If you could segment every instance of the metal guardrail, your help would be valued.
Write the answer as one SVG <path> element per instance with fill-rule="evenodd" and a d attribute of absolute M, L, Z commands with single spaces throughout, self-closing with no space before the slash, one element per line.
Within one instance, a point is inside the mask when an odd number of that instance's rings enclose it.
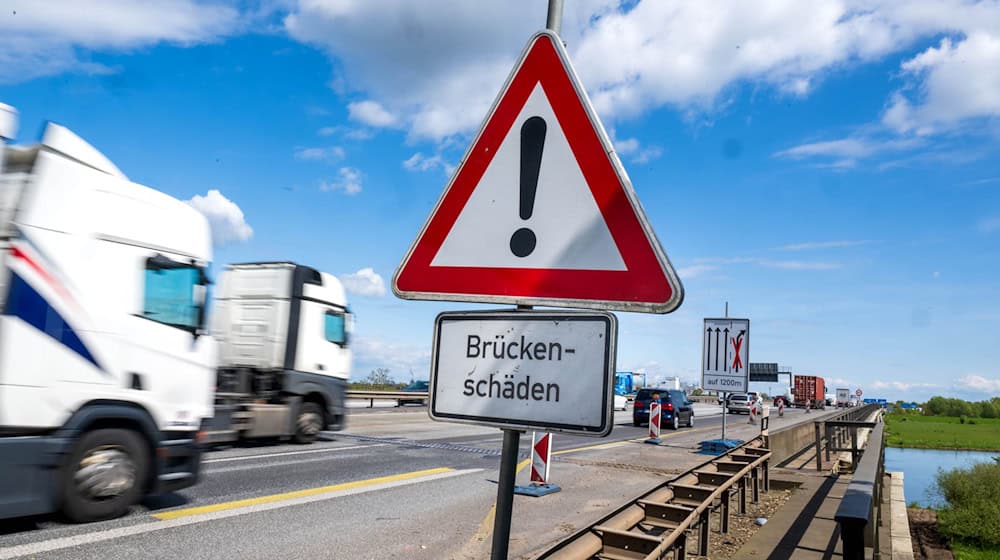
<path fill-rule="evenodd" d="M 746 514 L 748 483 L 751 487 L 753 503 L 758 502 L 761 483 L 766 492 L 769 488 L 768 464 L 772 454 L 765 446 L 765 436 L 761 436 L 695 467 L 660 485 L 593 524 L 557 544 L 540 556 L 539 560 L 575 560 L 599 558 L 609 560 L 659 560 L 673 552 L 674 560 L 683 560 L 687 555 L 689 530 L 698 530 L 698 555 L 708 555 L 711 512 L 721 509 L 720 527 L 723 534 L 728 533 L 732 495 L 735 486 L 739 496 L 739 512 Z"/>
<path fill-rule="evenodd" d="M 865 547 L 873 547 L 873 560 L 880 560 L 879 543 L 879 528 L 882 524 L 882 509 L 884 470 L 884 423 L 878 422 L 874 428 L 865 451 L 856 465 L 852 480 L 849 485 L 835 515 L 840 528 L 843 556 L 844 560 L 861 560 L 865 558 Z"/>
<path fill-rule="evenodd" d="M 374 406 L 374 400 L 415 400 L 422 399 L 427 400 L 429 397 L 429 392 L 404 391 L 357 391 L 349 390 L 345 392 L 345 397 L 349 399 L 361 399 L 370 401 L 369 409 Z"/>
<path fill-rule="evenodd" d="M 823 471 L 823 452 L 825 448 L 825 461 L 830 462 L 830 451 L 852 451 L 852 467 L 856 466 L 861 450 L 858 446 L 858 428 L 872 428 L 874 424 L 863 420 L 882 408 L 877 404 L 869 404 L 859 407 L 849 408 L 838 414 L 814 422 L 816 458 L 816 471 Z M 852 446 L 846 447 L 849 441 Z"/>

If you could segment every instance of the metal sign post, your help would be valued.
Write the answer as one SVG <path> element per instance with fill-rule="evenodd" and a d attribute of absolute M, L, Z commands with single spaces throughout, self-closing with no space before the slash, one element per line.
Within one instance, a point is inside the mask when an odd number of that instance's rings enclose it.
<path fill-rule="evenodd" d="M 491 560 L 506 560 L 508 555 L 510 528 L 512 515 L 516 468 L 519 446 L 520 432 L 512 429 L 503 429 L 504 434 L 497 494 L 497 507 L 493 535 L 491 555 Z M 549 0 L 547 23 L 547 28 L 558 34 L 561 23 L 562 11 L 562 0 Z M 530 310 L 531 306 L 519 306 L 519 310 Z"/>
<path fill-rule="evenodd" d="M 496 513 L 493 534 L 491 560 L 507 560 L 513 504 L 514 490 L 520 435 L 519 431 L 511 429 L 503 429 L 503 444 L 501 456 L 496 505 Z"/>
<path fill-rule="evenodd" d="M 724 440 L 726 439 L 726 430 L 728 411 L 728 395 L 726 392 L 722 392 L 723 401 L 722 422 L 722 426 L 721 439 Z"/>

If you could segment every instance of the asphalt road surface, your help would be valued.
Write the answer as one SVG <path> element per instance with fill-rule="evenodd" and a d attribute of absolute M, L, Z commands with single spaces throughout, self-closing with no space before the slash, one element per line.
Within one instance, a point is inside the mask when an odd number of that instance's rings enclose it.
<path fill-rule="evenodd" d="M 306 446 L 267 442 L 216 449 L 205 454 L 203 479 L 197 486 L 177 493 L 150 498 L 121 519 L 84 525 L 67 524 L 54 517 L 0 521 L 0 560 L 19 557 L 64 559 L 199 558 L 226 559 L 269 558 L 488 558 L 502 437 L 499 429 L 429 421 L 425 406 L 396 408 L 353 409 L 346 431 L 325 433 L 320 441 Z M 616 412 L 614 429 L 606 439 L 556 434 L 554 438 L 554 473 L 565 490 L 552 496 L 516 499 L 511 551 L 528 551 L 552 544 L 569 530 L 650 487 L 667 473 L 683 471 L 706 457 L 691 453 L 700 440 L 718 437 L 721 418 L 718 407 L 700 405 L 695 429 L 665 430 L 663 446 L 641 445 L 648 428 L 632 426 L 631 411 Z M 747 425 L 747 416 L 730 416 L 731 434 L 745 439 L 753 436 L 759 428 Z M 812 418 L 799 411 L 790 411 L 772 427 Z M 528 457 L 530 433 L 521 437 L 521 458 Z M 518 484 L 527 484 L 527 472 L 519 473 Z"/>

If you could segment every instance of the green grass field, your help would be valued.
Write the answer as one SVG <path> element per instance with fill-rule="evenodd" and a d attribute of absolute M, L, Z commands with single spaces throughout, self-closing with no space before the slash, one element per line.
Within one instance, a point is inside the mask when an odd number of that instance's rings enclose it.
<path fill-rule="evenodd" d="M 956 542 L 951 542 L 950 546 L 957 560 L 1000 560 L 1000 549 L 986 549 L 975 547 L 977 546 Z"/>
<path fill-rule="evenodd" d="M 915 448 L 980 450 L 985 451 L 1000 451 L 1000 419 L 974 418 L 967 419 L 965 424 L 960 423 L 960 418 L 937 416 L 924 416 L 916 414 L 889 414 L 885 416 L 886 422 L 886 441 L 888 446 Z"/>

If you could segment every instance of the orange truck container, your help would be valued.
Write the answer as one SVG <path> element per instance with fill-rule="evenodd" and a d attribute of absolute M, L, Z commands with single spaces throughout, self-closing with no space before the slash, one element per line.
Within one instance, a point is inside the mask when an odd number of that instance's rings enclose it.
<path fill-rule="evenodd" d="M 794 405 L 798 407 L 806 407 L 808 400 L 808 405 L 812 408 L 821 409 L 825 408 L 825 382 L 823 378 L 817 376 L 799 375 L 794 376 L 793 391 Z"/>

